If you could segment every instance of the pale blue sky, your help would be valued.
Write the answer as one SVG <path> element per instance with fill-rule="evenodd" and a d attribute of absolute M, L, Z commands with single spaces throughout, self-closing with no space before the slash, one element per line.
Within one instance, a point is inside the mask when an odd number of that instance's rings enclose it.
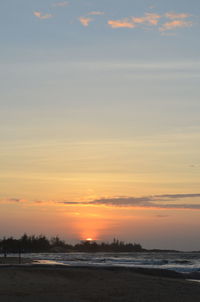
<path fill-rule="evenodd" d="M 187 124 L 188 120 L 195 124 L 195 119 L 198 103 L 199 61 L 200 42 L 198 41 L 200 5 L 197 1 L 138 1 L 69 1 L 69 5 L 61 7 L 53 7 L 54 1 L 13 1 L 1 1 L 0 7 L 1 21 L 1 80 L 3 88 L 1 102 L 5 110 L 32 110 L 45 109 L 63 113 L 67 106 L 72 111 L 78 105 L 79 109 L 83 106 L 95 113 L 99 110 L 104 110 L 107 103 L 109 108 L 115 105 L 115 112 L 121 112 L 121 105 L 122 101 L 131 109 L 139 110 L 139 115 L 143 113 L 144 106 L 148 106 L 153 115 L 163 113 L 164 122 L 167 113 L 176 111 L 176 117 L 171 116 L 173 124 L 178 119 L 181 124 Z M 131 16 L 142 17 L 147 12 L 163 15 L 168 12 L 185 13 L 193 15 L 189 19 L 193 24 L 188 28 L 179 28 L 168 31 L 164 36 L 156 27 L 129 29 L 125 28 L 113 29 L 108 26 L 107 21 L 111 19 L 119 20 Z M 92 11 L 103 11 L 106 15 L 98 16 L 91 16 L 96 20 L 87 27 L 83 27 L 77 19 L 81 16 L 85 16 Z M 43 14 L 52 14 L 53 18 L 41 20 L 32 15 L 34 11 L 39 11 Z M 194 115 L 189 119 L 192 110 Z M 187 107 L 190 100 L 190 108 Z M 168 21 L 163 19 L 162 23 Z"/>

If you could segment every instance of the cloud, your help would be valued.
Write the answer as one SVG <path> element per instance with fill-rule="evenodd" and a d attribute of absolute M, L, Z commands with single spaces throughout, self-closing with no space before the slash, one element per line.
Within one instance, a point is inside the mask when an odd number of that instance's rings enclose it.
<path fill-rule="evenodd" d="M 112 28 L 116 29 L 114 28 L 133 28 L 137 26 L 130 20 L 130 21 L 127 19 L 123 19 L 121 20 L 109 20 L 108 22 L 108 26 L 109 24 Z"/>
<path fill-rule="evenodd" d="M 11 198 L 7 200 L 11 202 L 16 202 L 17 203 L 23 201 L 21 199 L 15 198 Z"/>
<path fill-rule="evenodd" d="M 53 17 L 53 15 L 51 14 L 43 14 L 39 11 L 35 11 L 33 12 L 34 16 L 35 16 L 40 19 L 49 19 Z"/>
<path fill-rule="evenodd" d="M 82 25 L 86 27 L 89 26 L 90 22 L 93 21 L 93 18 L 87 17 L 88 16 L 99 16 L 104 14 L 104 12 L 100 11 L 92 11 L 88 13 L 87 12 L 87 16 L 83 16 L 79 17 L 79 20 Z"/>
<path fill-rule="evenodd" d="M 100 15 L 104 15 L 105 13 L 101 11 L 92 11 L 87 14 L 89 15 L 96 15 L 96 16 Z"/>
<path fill-rule="evenodd" d="M 94 19 L 87 17 L 80 17 L 79 20 L 82 25 L 86 27 L 89 26 L 90 22 Z"/>
<path fill-rule="evenodd" d="M 184 13 L 179 13 L 169 12 L 165 14 L 166 17 L 173 20 L 174 19 L 185 19 L 191 16 L 190 14 Z"/>
<path fill-rule="evenodd" d="M 193 199 L 194 198 L 200 198 L 200 194 L 165 194 L 163 195 L 142 196 L 140 197 L 119 197 L 103 198 L 94 200 L 87 202 L 71 202 L 65 201 L 61 202 L 62 204 L 69 205 L 81 205 L 89 206 L 91 205 L 95 206 L 105 205 L 103 206 L 122 207 L 139 207 L 144 208 L 167 209 L 193 209 L 200 210 L 200 203 L 194 203 L 196 204 L 188 203 L 177 203 L 177 200 L 189 198 Z M 175 203 L 170 202 L 173 200 Z"/>
<path fill-rule="evenodd" d="M 94 200 L 91 203 L 94 205 L 104 205 L 121 206 L 145 206 L 145 207 L 150 205 L 151 198 L 149 197 L 116 197 L 112 198 L 105 198 Z"/>
<path fill-rule="evenodd" d="M 200 194 L 198 193 L 196 194 L 167 194 L 159 195 L 155 195 L 156 198 L 163 198 L 176 199 L 191 198 L 193 198 L 200 197 Z"/>
<path fill-rule="evenodd" d="M 51 200 L 49 201 L 33 200 L 29 200 L 17 198 L 11 198 L 1 199 L 0 202 L 7 203 L 23 203 L 25 202 L 31 204 L 62 204 L 68 206 L 100 206 L 115 207 L 136 208 L 153 209 L 183 209 L 196 210 L 200 210 L 200 203 L 199 201 L 195 203 L 189 202 L 180 203 L 178 201 L 186 199 L 191 199 L 200 198 L 200 193 L 190 194 L 170 194 L 154 195 L 134 197 L 130 196 L 114 197 L 105 197 L 88 201 L 55 201 Z"/>
<path fill-rule="evenodd" d="M 159 29 L 162 33 L 164 31 L 173 30 L 179 28 L 183 28 L 190 27 L 194 24 L 190 21 L 176 20 L 173 21 L 164 23 Z"/>
<path fill-rule="evenodd" d="M 162 16 L 154 13 L 145 13 L 145 16 L 141 17 L 133 17 L 132 19 L 135 24 L 142 24 L 153 25 L 157 25 L 159 21 L 159 20 L 161 17 Z"/>
<path fill-rule="evenodd" d="M 51 5 L 54 7 L 65 7 L 69 5 L 69 2 L 67 1 L 62 1 L 64 2 L 58 2 Z"/>
<path fill-rule="evenodd" d="M 192 21 L 184 20 L 192 15 L 185 13 L 179 13 L 169 12 L 162 15 L 155 13 L 145 13 L 143 16 L 139 17 L 134 16 L 116 20 L 108 20 L 108 25 L 115 29 L 116 28 L 134 28 L 143 26 L 143 25 L 151 27 L 153 26 L 159 29 L 160 32 L 163 32 L 173 30 L 179 28 L 183 28 L 190 27 L 194 24 L 193 23 Z M 168 22 L 164 22 L 166 21 L 165 17 L 171 20 Z M 159 27 L 157 27 L 159 23 L 163 24 Z"/>
<path fill-rule="evenodd" d="M 134 28 L 140 25 L 144 25 L 143 24 L 152 26 L 153 25 L 157 25 L 161 16 L 157 14 L 153 13 L 144 13 L 146 14 L 142 17 L 131 17 L 120 20 L 109 20 L 108 23 L 112 28 Z"/>
<path fill-rule="evenodd" d="M 26 202 L 26 200 L 21 198 L 22 199 L 18 198 L 14 198 L 16 197 L 12 198 L 5 198 L 1 199 L 1 202 L 6 203 L 21 203 Z"/>

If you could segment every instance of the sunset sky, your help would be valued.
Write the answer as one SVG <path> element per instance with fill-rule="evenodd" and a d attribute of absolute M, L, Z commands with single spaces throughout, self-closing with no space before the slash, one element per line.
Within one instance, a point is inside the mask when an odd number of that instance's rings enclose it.
<path fill-rule="evenodd" d="M 145 248 L 164 248 L 188 250 L 200 249 L 200 89 L 200 0 L 72 0 L 66 1 L 42 0 L 1 0 L 0 5 L 0 30 L 1 34 L 0 73 L 1 83 L 0 118 L 0 236 L 19 236 L 25 232 L 32 234 L 60 235 L 63 239 L 74 242 L 87 238 L 110 241 L 115 237 L 121 240 L 141 243 Z"/>

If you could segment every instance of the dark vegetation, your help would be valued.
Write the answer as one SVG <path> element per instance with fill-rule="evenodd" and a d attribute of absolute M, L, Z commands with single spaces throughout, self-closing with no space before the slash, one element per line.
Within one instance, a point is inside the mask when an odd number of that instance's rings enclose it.
<path fill-rule="evenodd" d="M 102 242 L 98 243 L 95 241 L 81 241 L 80 243 L 73 245 L 69 244 L 62 240 L 58 237 L 54 237 L 50 239 L 43 235 L 37 236 L 33 235 L 29 236 L 25 233 L 21 238 L 17 239 L 12 237 L 0 239 L 0 252 L 5 254 L 8 253 L 28 253 L 51 252 L 140 252 L 145 251 L 140 244 L 136 243 L 132 244 L 133 243 L 125 243 L 116 239 L 113 240 L 113 242 L 109 243 Z"/>

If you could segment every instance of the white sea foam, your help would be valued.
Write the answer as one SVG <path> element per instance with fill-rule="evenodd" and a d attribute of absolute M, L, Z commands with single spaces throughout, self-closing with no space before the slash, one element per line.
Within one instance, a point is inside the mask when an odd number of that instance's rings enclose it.
<path fill-rule="evenodd" d="M 180 272 L 200 272 L 200 253 L 169 253 L 163 252 L 151 253 L 148 252 L 144 253 L 47 253 L 29 254 L 25 254 L 22 256 L 30 258 L 34 260 L 40 260 L 39 262 L 43 264 L 55 264 L 86 266 L 112 266 L 135 267 L 158 268 L 173 270 Z"/>

